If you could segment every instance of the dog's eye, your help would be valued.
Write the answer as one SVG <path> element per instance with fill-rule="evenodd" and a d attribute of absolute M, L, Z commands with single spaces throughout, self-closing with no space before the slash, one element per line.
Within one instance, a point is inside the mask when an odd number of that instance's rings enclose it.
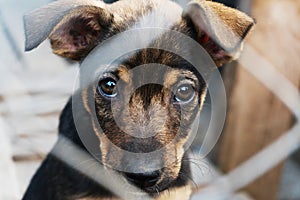
<path fill-rule="evenodd" d="M 116 96 L 117 94 L 116 84 L 116 80 L 113 80 L 115 79 L 108 77 L 110 78 L 106 78 L 99 81 L 98 86 L 98 90 L 100 94 L 106 97 L 112 98 Z"/>
<path fill-rule="evenodd" d="M 180 85 L 175 92 L 174 99 L 176 102 L 181 103 L 187 103 L 191 100 L 192 100 L 195 95 L 195 91 L 193 87 L 191 86 L 193 85 L 187 84 L 182 84 L 184 85 Z"/>

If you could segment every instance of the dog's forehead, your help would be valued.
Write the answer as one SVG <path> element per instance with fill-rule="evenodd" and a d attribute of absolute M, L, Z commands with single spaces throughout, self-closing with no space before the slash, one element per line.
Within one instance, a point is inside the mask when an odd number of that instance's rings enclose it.
<path fill-rule="evenodd" d="M 107 71 L 115 72 L 124 82 L 129 82 L 133 79 L 145 82 L 154 83 L 162 83 L 166 82 L 170 84 L 170 85 L 177 81 L 182 79 L 187 78 L 195 82 L 197 82 L 199 78 L 195 67 L 187 61 L 178 55 L 175 55 L 174 53 L 159 49 L 145 48 L 120 58 L 113 62 L 109 70 Z"/>
<path fill-rule="evenodd" d="M 149 45 L 151 48 L 146 47 L 143 49 L 130 54 L 125 60 L 123 57 L 121 62 L 117 61 L 112 67 L 121 79 L 127 82 L 131 79 L 134 79 L 139 82 L 157 82 L 162 83 L 166 80 L 178 80 L 181 73 L 196 81 L 199 79 L 198 75 L 195 75 L 194 70 L 191 70 L 192 66 L 177 54 L 179 52 L 183 55 L 190 55 L 191 48 L 187 42 L 183 39 L 181 40 L 175 36 L 173 31 L 180 32 L 186 36 L 195 37 L 194 33 L 186 20 L 183 20 L 182 15 L 182 9 L 179 4 L 169 0 L 127 0 L 125 1 L 118 1 L 112 4 L 107 5 L 107 9 L 114 14 L 115 21 L 112 30 L 109 34 L 114 35 L 126 30 L 131 29 L 129 30 L 148 28 L 156 28 L 166 30 L 159 34 L 153 39 L 153 34 L 141 31 L 136 31 L 135 44 L 140 39 L 142 44 L 148 38 L 144 38 L 149 36 Z M 137 73 L 130 73 L 131 70 L 141 66 L 145 66 Z M 162 50 L 161 47 L 165 49 L 174 49 L 174 53 Z M 126 45 L 130 44 L 130 41 L 126 41 Z M 166 67 L 157 67 L 160 65 L 165 66 Z M 176 71 L 176 73 L 169 73 L 172 71 Z"/>
<path fill-rule="evenodd" d="M 182 18 L 182 8 L 177 4 L 171 1 L 167 0 L 129 0 L 125 1 L 118 1 L 115 3 L 108 5 L 107 8 L 110 12 L 114 14 L 115 20 L 115 26 L 121 25 L 123 26 L 127 24 L 132 27 L 140 28 L 151 27 L 170 28 L 172 25 L 180 22 Z"/>
<path fill-rule="evenodd" d="M 197 76 L 193 73 L 196 69 L 190 63 L 180 56 L 174 53 L 166 51 L 161 49 L 149 48 L 142 49 L 132 52 L 117 59 L 112 63 L 110 69 L 107 71 L 112 71 L 117 72 L 119 76 L 123 76 L 131 74 L 136 76 L 159 77 L 164 76 L 164 74 L 172 74 L 178 76 L 182 75 L 183 76 L 189 76 L 193 78 Z M 128 79 L 127 77 L 123 79 Z"/>

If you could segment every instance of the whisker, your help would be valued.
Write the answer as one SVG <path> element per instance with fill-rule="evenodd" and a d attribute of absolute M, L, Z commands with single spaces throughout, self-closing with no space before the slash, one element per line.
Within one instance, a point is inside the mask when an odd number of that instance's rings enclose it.
<path fill-rule="evenodd" d="M 195 179 L 196 180 L 200 180 L 208 176 L 214 175 L 213 174 L 213 173 L 208 164 L 207 163 L 207 162 L 200 160 L 202 161 L 195 159 L 185 159 L 184 162 L 189 162 L 191 166 L 192 165 L 193 165 L 197 168 L 196 171 L 198 172 L 194 173 L 193 174 L 193 175 Z"/>
<path fill-rule="evenodd" d="M 188 175 L 186 174 L 188 173 L 180 172 L 178 173 L 183 176 L 185 177 L 183 178 L 186 178 L 191 181 L 194 186 L 197 187 L 197 183 L 193 180 L 193 178 Z"/>
<path fill-rule="evenodd" d="M 188 162 L 195 165 L 199 170 L 201 172 L 202 176 L 204 175 L 204 171 L 201 165 L 200 164 L 200 163 L 194 161 L 188 160 L 183 160 L 183 162 Z"/>
<path fill-rule="evenodd" d="M 207 161 L 203 159 L 189 158 L 185 158 L 182 160 L 187 161 L 191 161 L 196 162 L 200 165 L 204 167 L 207 167 L 208 170 L 210 163 Z"/>

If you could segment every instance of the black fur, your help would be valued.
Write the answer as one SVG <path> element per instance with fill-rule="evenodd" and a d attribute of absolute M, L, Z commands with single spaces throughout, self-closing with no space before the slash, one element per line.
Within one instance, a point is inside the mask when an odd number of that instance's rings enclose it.
<path fill-rule="evenodd" d="M 68 138 L 71 141 L 78 147 L 84 151 L 88 152 L 81 141 L 75 126 L 72 111 L 72 99 L 70 98 L 60 117 L 59 130 L 59 138 L 52 150 L 45 159 L 32 179 L 29 187 L 24 195 L 23 200 L 64 200 L 87 197 L 96 197 L 101 198 L 108 197 L 112 197 L 113 195 L 103 187 L 68 165 L 63 161 L 54 156 L 52 152 L 58 147 L 67 145 L 61 140 L 61 136 Z M 190 168 L 188 162 L 183 162 L 178 178 L 171 187 L 174 187 L 186 185 L 188 181 L 185 177 L 190 177 Z M 69 155 L 71 157 L 77 155 Z"/>
<path fill-rule="evenodd" d="M 91 180 L 84 175 L 74 169 L 56 157 L 50 152 L 46 159 L 43 162 L 37 172 L 34 176 L 31 182 L 30 186 L 26 192 L 23 198 L 25 200 L 63 200 L 68 199 L 72 196 L 97 196 L 101 195 L 102 197 L 111 195 L 108 191 Z M 72 100 L 70 99 L 64 109 L 60 117 L 59 130 L 59 138 L 57 142 L 52 151 L 57 148 L 61 145 L 66 145 L 61 142 L 60 137 L 63 136 L 67 138 L 72 141 L 75 145 L 84 151 L 87 151 L 80 139 L 76 130 L 73 118 L 72 109 Z M 75 155 L 69 155 L 72 156 L 77 156 Z"/>

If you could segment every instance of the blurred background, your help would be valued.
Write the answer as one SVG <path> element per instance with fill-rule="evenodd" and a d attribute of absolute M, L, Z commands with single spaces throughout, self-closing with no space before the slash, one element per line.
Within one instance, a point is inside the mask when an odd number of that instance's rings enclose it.
<path fill-rule="evenodd" d="M 242 10 L 255 18 L 257 22 L 255 29 L 247 40 L 244 52 L 239 60 L 224 67 L 220 70 L 226 87 L 227 103 L 227 117 L 223 132 L 217 144 L 209 156 L 203 159 L 197 156 L 203 140 L 203 134 L 205 127 L 199 131 L 199 135 L 193 143 L 192 149 L 195 153 L 193 169 L 193 178 L 197 184 L 205 186 L 222 176 L 230 180 L 228 184 L 230 199 L 285 200 L 295 200 L 300 199 L 300 153 L 297 149 L 300 143 L 300 130 L 297 125 L 300 112 L 299 104 L 300 70 L 300 0 L 222 0 L 227 5 Z M 0 0 L 0 156 L 0 200 L 13 200 L 20 199 L 29 183 L 31 177 L 56 140 L 57 136 L 58 117 L 73 89 L 74 81 L 77 75 L 78 64 L 66 61 L 52 54 L 51 49 L 47 41 L 31 52 L 24 53 L 24 40 L 22 16 L 29 11 L 51 2 L 50 0 Z M 277 140 L 276 145 L 264 154 L 260 154 L 262 150 Z M 209 117 L 210 109 L 209 97 L 203 111 Z M 204 199 L 196 194 L 193 199 Z M 289 139 L 285 138 L 290 132 Z"/>

